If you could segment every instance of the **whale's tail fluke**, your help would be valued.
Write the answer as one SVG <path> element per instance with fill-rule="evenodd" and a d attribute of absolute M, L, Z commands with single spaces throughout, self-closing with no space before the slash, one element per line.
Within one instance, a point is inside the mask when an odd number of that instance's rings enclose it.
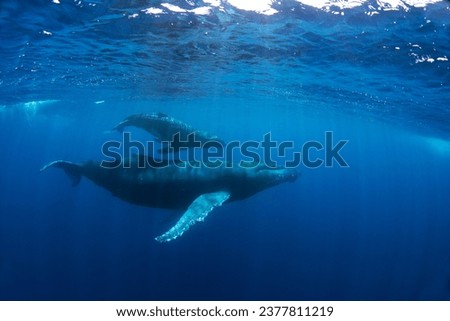
<path fill-rule="evenodd" d="M 51 167 L 59 168 L 63 169 L 72 182 L 73 187 L 74 186 L 78 185 L 81 179 L 82 175 L 81 166 L 73 163 L 71 162 L 61 160 L 57 160 L 50 163 L 46 165 L 40 169 L 41 172 Z"/>

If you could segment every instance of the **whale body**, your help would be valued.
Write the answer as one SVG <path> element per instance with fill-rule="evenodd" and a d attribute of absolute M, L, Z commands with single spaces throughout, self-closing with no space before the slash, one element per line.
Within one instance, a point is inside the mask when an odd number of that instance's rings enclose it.
<path fill-rule="evenodd" d="M 177 223 L 167 232 L 155 239 L 165 243 L 180 236 L 192 225 L 204 219 L 214 208 L 228 202 L 245 199 L 263 190 L 282 183 L 295 181 L 299 175 L 295 169 L 277 168 L 270 168 L 261 163 L 251 167 L 242 167 L 237 164 L 224 164 L 216 168 L 208 167 L 204 165 L 192 166 L 187 162 L 180 161 L 166 166 L 140 166 L 138 159 L 133 159 L 128 162 L 129 166 L 104 166 L 100 163 L 92 161 L 81 164 L 60 160 L 52 162 L 41 169 L 43 171 L 51 167 L 63 169 L 72 180 L 74 186 L 78 184 L 82 176 L 87 178 L 96 184 L 108 190 L 115 196 L 131 203 L 149 207 L 181 210 L 185 211 Z"/>
<path fill-rule="evenodd" d="M 152 135 L 158 140 L 167 142 L 171 141 L 176 134 L 180 135 L 180 140 L 186 141 L 189 135 L 194 135 L 195 139 L 201 143 L 212 141 L 216 141 L 220 142 L 218 136 L 210 134 L 208 132 L 196 129 L 190 125 L 183 122 L 163 113 L 153 113 L 149 114 L 138 114 L 130 115 L 114 127 L 113 130 L 123 132 L 125 128 L 130 126 L 140 128 L 146 131 Z"/>

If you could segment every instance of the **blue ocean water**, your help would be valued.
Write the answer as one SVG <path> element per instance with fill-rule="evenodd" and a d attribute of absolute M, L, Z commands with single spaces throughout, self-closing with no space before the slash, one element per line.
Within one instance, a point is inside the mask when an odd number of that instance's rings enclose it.
<path fill-rule="evenodd" d="M 253 10 L 237 6 L 236 1 L 172 1 L 167 3 L 139 0 L 89 1 L 1 1 L 0 5 L 0 138 L 0 300 L 448 300 L 450 296 L 450 46 L 450 12 L 448 0 L 414 6 L 403 0 L 398 7 L 379 1 L 362 1 L 358 7 L 344 8 L 340 2 L 314 7 L 301 1 L 263 2 L 268 6 Z M 78 162 L 101 159 L 101 145 L 119 136 L 109 130 L 127 115 L 144 112 L 163 112 L 228 140 L 259 140 L 269 131 L 277 141 L 292 140 L 297 147 L 310 140 L 323 141 L 325 131 L 332 131 L 335 139 L 349 140 L 341 153 L 350 167 L 299 168 L 301 176 L 296 182 L 279 185 L 242 201 L 224 204 L 180 238 L 163 245 L 153 239 L 171 227 L 170 211 L 136 206 L 123 201 L 85 179 L 75 188 L 60 170 L 38 172 L 43 165 L 58 158 Z M 136 131 L 136 136 L 146 140 L 146 133 Z"/>

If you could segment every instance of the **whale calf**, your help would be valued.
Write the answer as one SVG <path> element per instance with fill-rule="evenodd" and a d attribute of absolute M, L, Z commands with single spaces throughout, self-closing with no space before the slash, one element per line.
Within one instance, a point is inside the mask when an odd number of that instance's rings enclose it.
<path fill-rule="evenodd" d="M 123 133 L 125 128 L 131 126 L 140 128 L 146 131 L 156 138 L 158 141 L 167 142 L 172 142 L 175 135 L 179 135 L 178 138 L 181 141 L 189 141 L 189 135 L 193 135 L 193 139 L 201 144 L 213 141 L 220 143 L 223 147 L 224 143 L 219 138 L 218 136 L 209 134 L 208 132 L 199 130 L 194 128 L 190 125 L 183 122 L 163 113 L 153 113 L 151 114 L 138 114 L 130 115 L 114 127 L 113 129 Z M 169 148 L 165 148 L 161 151 L 167 152 Z"/>
<path fill-rule="evenodd" d="M 61 168 L 71 178 L 74 185 L 78 184 L 83 176 L 111 192 L 114 196 L 134 204 L 156 208 L 183 210 L 184 214 L 172 228 L 155 239 L 160 242 L 167 242 L 175 239 L 180 236 L 198 221 L 203 221 L 208 214 L 216 207 L 220 206 L 224 203 L 245 199 L 263 190 L 282 183 L 295 181 L 299 175 L 295 169 L 279 168 L 271 168 L 261 164 L 245 168 L 235 164 L 224 164 L 216 169 L 203 165 L 194 167 L 187 162 L 179 161 L 175 164 L 160 167 L 146 166 L 138 166 L 139 162 L 138 156 L 128 161 L 129 166 L 103 166 L 99 163 L 91 161 L 82 164 L 78 164 L 62 160 L 54 161 L 43 167 L 41 171 L 51 168 Z"/>

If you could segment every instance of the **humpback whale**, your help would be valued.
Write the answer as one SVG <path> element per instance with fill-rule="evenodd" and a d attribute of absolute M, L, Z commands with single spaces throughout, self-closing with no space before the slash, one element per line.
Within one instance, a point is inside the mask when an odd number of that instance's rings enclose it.
<path fill-rule="evenodd" d="M 77 185 L 83 176 L 109 191 L 115 196 L 131 203 L 143 206 L 185 211 L 173 227 L 163 234 L 155 238 L 158 242 L 167 242 L 175 239 L 180 236 L 194 224 L 205 219 L 210 212 L 224 203 L 245 199 L 265 189 L 282 183 L 295 181 L 298 175 L 295 169 L 269 167 L 262 163 L 253 164 L 244 168 L 238 163 L 224 163 L 216 167 L 210 167 L 201 163 L 195 165 L 191 162 L 173 159 L 172 163 L 163 163 L 148 156 L 140 155 L 132 158 L 105 164 L 100 162 L 89 161 L 85 163 L 78 164 L 62 160 L 58 160 L 45 165 L 41 171 L 51 168 L 61 168 L 72 180 L 73 185 Z M 191 126 L 162 113 L 131 115 L 113 128 L 122 132 L 126 127 L 131 126 L 142 128 L 161 141 L 172 141 L 174 135 L 179 134 L 180 140 L 187 141 L 191 134 L 195 134 L 195 142 L 207 143 L 212 141 L 220 142 L 217 137 L 195 129 Z"/>
<path fill-rule="evenodd" d="M 173 140 L 174 135 L 178 134 L 181 141 L 188 141 L 188 136 L 193 134 L 196 141 L 202 143 L 213 141 L 222 143 L 219 138 L 204 131 L 198 130 L 187 124 L 163 113 L 154 113 L 150 114 L 138 114 L 130 115 L 112 129 L 121 132 L 127 127 L 132 126 L 140 128 L 146 131 L 155 137 L 159 141 L 169 142 Z"/>
<path fill-rule="evenodd" d="M 54 161 L 43 167 L 41 171 L 51 168 L 61 168 L 71 178 L 74 185 L 78 184 L 83 176 L 111 192 L 115 196 L 134 204 L 156 208 L 183 210 L 184 213 L 174 226 L 165 233 L 155 238 L 158 242 L 167 242 L 175 239 L 180 236 L 198 221 L 203 221 L 208 214 L 216 207 L 220 206 L 224 203 L 245 199 L 265 189 L 282 183 L 295 181 L 298 175 L 296 169 L 278 168 L 271 168 L 261 164 L 245 168 L 235 164 L 224 164 L 220 167 L 212 168 L 203 165 L 195 167 L 186 162 L 182 161 L 166 166 L 156 167 L 150 166 L 140 167 L 138 157 L 134 157 L 129 161 L 130 166 L 113 166 L 105 167 L 94 161 L 89 161 L 83 164 L 78 164 L 62 160 Z"/>

